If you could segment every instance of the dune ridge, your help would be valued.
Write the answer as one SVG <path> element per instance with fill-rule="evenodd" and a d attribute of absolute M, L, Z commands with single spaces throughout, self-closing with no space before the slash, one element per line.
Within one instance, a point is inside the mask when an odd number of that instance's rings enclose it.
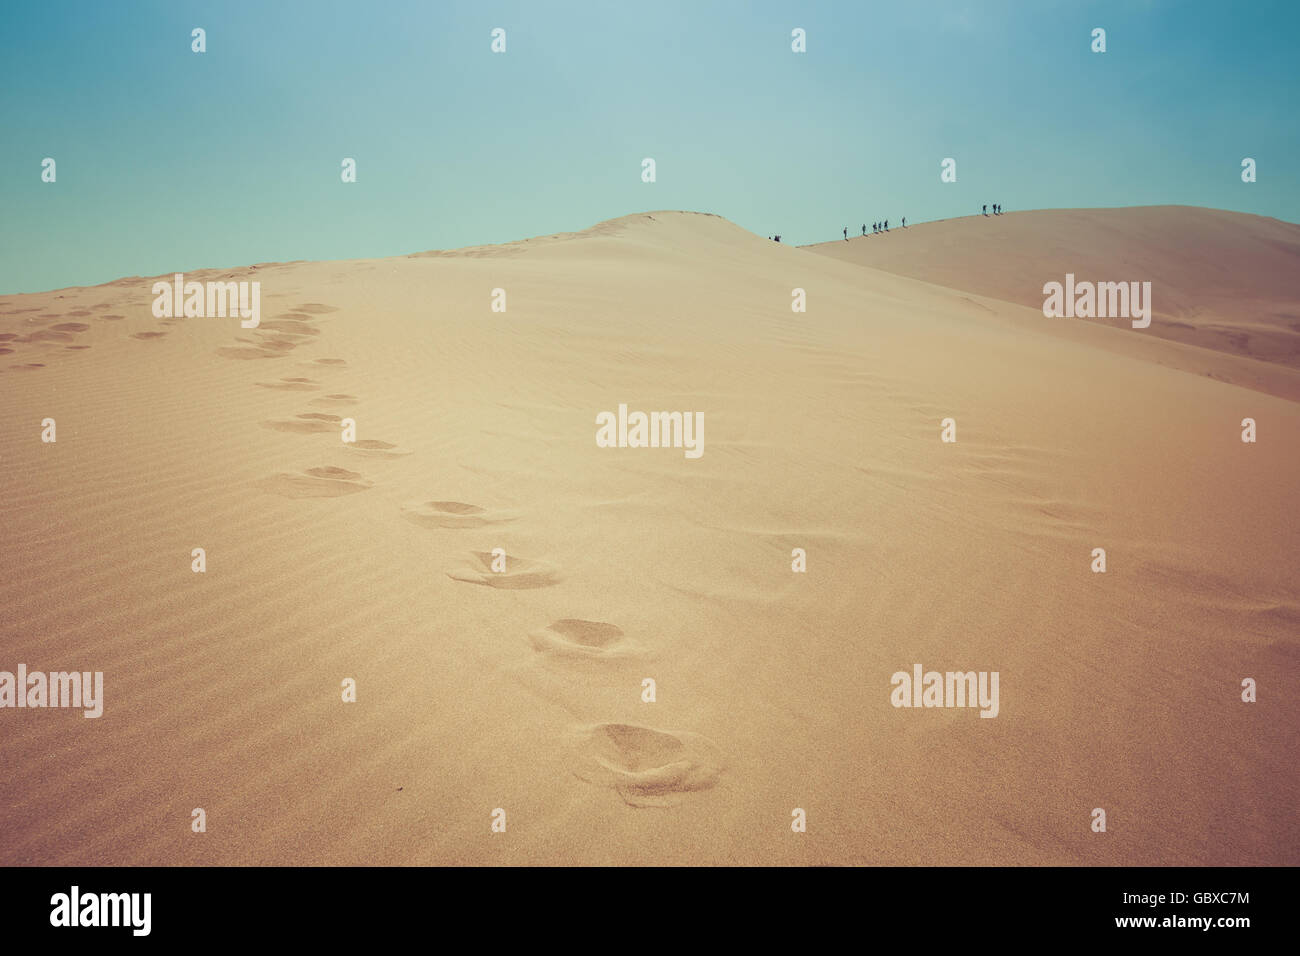
<path fill-rule="evenodd" d="M 1041 311 L 1044 301 L 1043 285 L 1072 273 L 1080 281 L 1151 281 L 1153 288 L 1154 320 L 1145 335 L 1293 370 L 1300 369 L 1300 225 L 1248 214 L 1186 206 L 1040 210 L 958 218 L 891 229 L 889 233 L 801 247 L 834 258 Z M 1122 317 L 1069 320 L 1088 321 L 1119 328 L 1132 328 Z"/>

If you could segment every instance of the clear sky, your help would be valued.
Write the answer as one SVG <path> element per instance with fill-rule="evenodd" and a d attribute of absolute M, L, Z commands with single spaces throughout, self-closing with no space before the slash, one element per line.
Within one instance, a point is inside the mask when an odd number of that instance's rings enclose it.
<path fill-rule="evenodd" d="M 496 3 L 484 0 L 10 2 L 0 11 L 0 294 L 94 284 L 125 276 L 286 260 L 360 258 L 498 242 L 584 227 L 644 209 L 682 209 L 715 212 L 760 235 L 801 243 L 830 239 L 878 219 L 921 221 L 969 214 L 988 201 L 1009 209 L 1177 204 L 1227 208 L 1300 222 L 1299 2 L 1010 0 L 788 2 L 685 0 Z M 1258 182 L 1241 183 L 1242 157 L 1258 161 Z M 1107 29 L 1107 53 L 1090 52 L 1092 28 Z M 357 183 L 340 182 L 342 158 L 357 159 Z M 944 157 L 957 159 L 957 183 L 939 182 Z M 505 54 L 489 51 L 494 26 L 507 30 Z M 194 27 L 207 30 L 207 53 L 190 52 Z M 807 53 L 791 53 L 793 28 L 807 31 Z M 57 160 L 57 183 L 41 182 L 43 158 Z M 657 162 L 657 183 L 641 182 L 642 158 Z"/>

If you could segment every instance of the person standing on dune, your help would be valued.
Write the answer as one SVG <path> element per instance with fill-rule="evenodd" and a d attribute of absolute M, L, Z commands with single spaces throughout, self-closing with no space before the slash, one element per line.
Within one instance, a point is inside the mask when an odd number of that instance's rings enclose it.
<path fill-rule="evenodd" d="M 843 229 L 844 240 L 847 241 L 847 227 L 846 225 Z"/>

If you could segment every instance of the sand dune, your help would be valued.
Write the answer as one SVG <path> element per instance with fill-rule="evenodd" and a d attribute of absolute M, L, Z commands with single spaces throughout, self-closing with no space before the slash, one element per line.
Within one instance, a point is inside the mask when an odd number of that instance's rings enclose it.
<path fill-rule="evenodd" d="M 186 276 L 262 282 L 262 327 L 222 318 L 154 319 L 148 278 L 0 299 L 0 459 L 4 468 L 0 668 L 103 670 L 104 716 L 40 709 L 1 710 L 0 861 L 6 864 L 485 863 L 1296 864 L 1298 848 L 1294 675 L 1300 657 L 1294 497 L 1300 422 L 1295 354 L 1294 226 L 1214 211 L 1152 209 L 1032 214 L 934 224 L 822 249 L 779 246 L 712 215 L 658 212 L 615 219 L 582 233 L 386 260 L 273 264 Z M 1041 316 L 1042 273 L 1116 270 L 1158 282 L 1151 334 Z M 1000 714 L 891 706 L 891 674 L 926 668 L 1000 672 Z M 596 415 L 619 407 L 704 413 L 704 450 L 596 447 Z M 1242 678 L 1258 680 L 1259 703 L 1240 701 Z M 1108 833 L 1090 832 L 1092 808 L 1108 811 Z M 791 833 L 791 809 L 807 811 L 808 833 Z M 1239 440 L 1244 417 L 1258 422 L 1258 443 Z M 793 548 L 807 550 L 807 573 L 791 573 Z M 207 833 L 190 832 L 194 807 L 207 811 Z M 341 442 L 343 418 L 356 420 L 357 445 Z M 1089 571 L 1096 547 L 1107 549 L 1107 573 Z M 57 443 L 40 441 L 44 418 L 57 420 Z M 957 443 L 939 441 L 946 417 L 956 419 Z M 496 807 L 507 810 L 507 832 L 489 830 Z M 343 679 L 356 680 L 357 703 L 341 702 Z M 807 313 L 791 312 L 793 289 L 806 291 Z M 509 294 L 505 313 L 489 308 L 496 288 Z"/>
<path fill-rule="evenodd" d="M 803 248 L 850 262 L 1041 310 L 1044 303 L 1043 285 L 1072 273 L 1081 281 L 1151 281 L 1155 321 L 1141 334 L 1300 370 L 1300 226 L 1259 216 L 1197 207 L 1167 206 L 1013 212 L 997 216 L 974 216 L 891 229 L 889 233 L 813 245 Z M 1096 318 L 1085 320 L 1132 330 L 1126 319 Z M 1255 368 L 1254 373 L 1275 381 L 1276 377 Z M 1251 366 L 1229 365 L 1237 374 Z"/>

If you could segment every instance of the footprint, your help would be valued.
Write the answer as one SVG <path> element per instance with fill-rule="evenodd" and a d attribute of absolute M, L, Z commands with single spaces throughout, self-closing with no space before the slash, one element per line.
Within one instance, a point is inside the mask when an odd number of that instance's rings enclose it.
<path fill-rule="evenodd" d="M 91 348 L 91 346 L 85 345 L 69 345 L 64 347 L 66 351 L 67 350 L 85 350 Z"/>
<path fill-rule="evenodd" d="M 503 523 L 515 520 L 516 516 L 493 511 L 471 504 L 453 501 L 431 501 L 407 504 L 402 507 L 402 514 L 409 521 L 421 526 L 430 528 L 463 529 Z"/>
<path fill-rule="evenodd" d="M 21 365 L 13 365 L 9 367 L 16 370 L 32 370 L 46 367 L 43 363 L 28 363 Z"/>
<path fill-rule="evenodd" d="M 101 317 L 106 320 L 120 320 L 124 319 L 124 316 L 119 314 L 106 314 Z"/>
<path fill-rule="evenodd" d="M 281 473 L 259 482 L 260 487 L 269 492 L 289 498 L 336 497 L 363 491 L 372 487 L 372 483 L 363 479 L 359 473 L 332 466 L 325 466 L 306 470 L 299 474 Z"/>
<path fill-rule="evenodd" d="M 297 347 L 299 343 L 291 339 L 276 337 L 268 337 L 259 340 L 243 339 L 239 339 L 239 341 L 254 345 L 259 348 L 272 351 L 279 353 L 287 353 Z"/>
<path fill-rule="evenodd" d="M 317 405 L 353 405 L 358 401 L 357 397 L 352 395 L 339 393 L 337 394 L 328 394 L 322 397 L 311 400 L 310 404 Z"/>
<path fill-rule="evenodd" d="M 561 619 L 545 627 L 531 632 L 528 636 L 534 650 L 559 656 L 609 659 L 631 655 L 635 648 L 632 642 L 626 639 L 624 632 L 614 624 L 576 619 Z"/>
<path fill-rule="evenodd" d="M 370 439 L 366 439 L 348 443 L 347 447 L 357 452 L 367 455 L 368 457 L 389 458 L 389 459 L 403 457 L 410 454 L 410 452 L 399 448 L 394 444 L 382 441 Z"/>
<path fill-rule="evenodd" d="M 719 748 L 705 736 L 691 733 L 662 731 L 631 724 L 606 723 L 582 728 L 575 734 L 578 763 L 574 774 L 586 781 L 614 789 L 627 804 L 636 807 L 676 805 L 689 793 L 709 789 L 716 784 L 724 768 Z"/>
<path fill-rule="evenodd" d="M 30 334 L 24 340 L 28 342 L 51 341 L 63 342 L 72 341 L 71 333 L 52 331 L 54 330 L 41 330 Z"/>
<path fill-rule="evenodd" d="M 216 354 L 230 359 L 247 360 L 277 358 L 284 357 L 285 353 L 259 348 L 225 347 L 216 350 Z"/>
<path fill-rule="evenodd" d="M 91 312 L 87 310 L 78 310 L 74 311 L 71 311 L 66 314 L 72 317 L 83 317 L 91 315 Z"/>
<path fill-rule="evenodd" d="M 548 563 L 519 558 L 506 554 L 504 558 L 504 571 L 492 571 L 494 556 L 488 552 L 471 552 L 470 559 L 461 567 L 445 573 L 454 580 L 484 585 L 501 589 L 529 589 L 555 585 L 560 579 L 558 569 Z"/>
<path fill-rule="evenodd" d="M 69 323 L 62 323 L 52 326 L 53 331 L 73 333 L 80 333 L 88 330 L 90 326 L 82 323 L 67 322 Z"/>
<path fill-rule="evenodd" d="M 259 387 L 282 390 L 304 391 L 309 390 L 318 390 L 320 386 L 310 379 L 293 377 L 295 378 L 282 378 L 279 382 L 269 383 L 258 382 L 254 383 Z"/>
<path fill-rule="evenodd" d="M 337 432 L 342 419 L 338 416 L 318 413 L 307 413 L 296 416 L 296 420 L 266 421 L 261 422 L 262 427 L 274 430 L 298 433 L 316 433 Z"/>
<path fill-rule="evenodd" d="M 146 332 L 139 332 L 131 335 L 132 338 L 142 340 L 154 340 L 165 336 L 168 332 L 160 331 L 148 331 Z"/>
<path fill-rule="evenodd" d="M 278 332 L 286 334 L 314 336 L 320 334 L 320 330 L 300 320 L 294 319 L 281 319 L 280 318 L 260 322 L 259 328 Z"/>

